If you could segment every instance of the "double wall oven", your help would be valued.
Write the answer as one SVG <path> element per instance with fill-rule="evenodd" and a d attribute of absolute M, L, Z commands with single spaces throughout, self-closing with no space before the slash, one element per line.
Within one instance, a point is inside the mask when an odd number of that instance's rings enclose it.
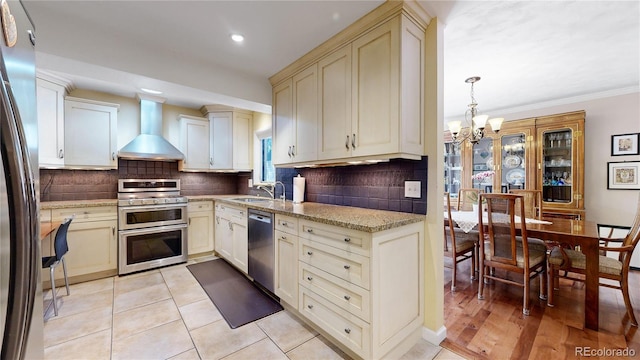
<path fill-rule="evenodd" d="M 180 180 L 162 179 L 153 180 L 147 179 L 119 179 L 118 184 L 118 230 L 119 234 L 118 269 L 120 275 L 188 261 L 187 260 L 187 228 L 188 224 L 187 209 L 187 198 L 180 195 Z"/>

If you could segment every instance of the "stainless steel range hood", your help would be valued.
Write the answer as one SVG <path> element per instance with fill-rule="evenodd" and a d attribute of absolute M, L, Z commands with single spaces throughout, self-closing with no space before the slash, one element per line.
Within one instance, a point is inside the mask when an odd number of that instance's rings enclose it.
<path fill-rule="evenodd" d="M 118 157 L 126 159 L 168 161 L 184 160 L 184 155 L 168 141 L 162 137 L 162 104 L 165 99 L 138 94 L 140 102 L 140 127 L 141 133 L 125 146 L 119 150 Z"/>

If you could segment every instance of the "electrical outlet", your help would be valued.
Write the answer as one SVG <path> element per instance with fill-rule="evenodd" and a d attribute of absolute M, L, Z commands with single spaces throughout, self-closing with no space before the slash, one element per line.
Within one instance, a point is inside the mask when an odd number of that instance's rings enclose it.
<path fill-rule="evenodd" d="M 252 179 L 248 179 L 248 187 L 251 188 L 253 187 L 253 181 Z"/>
<path fill-rule="evenodd" d="M 421 182 L 419 181 L 405 181 L 405 197 L 410 198 L 421 198 L 421 192 L 420 190 L 421 186 Z"/>

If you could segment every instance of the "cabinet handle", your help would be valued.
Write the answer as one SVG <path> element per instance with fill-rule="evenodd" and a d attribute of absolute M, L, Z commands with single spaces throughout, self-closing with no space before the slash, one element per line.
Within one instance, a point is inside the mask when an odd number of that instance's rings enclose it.
<path fill-rule="evenodd" d="M 313 229 L 307 229 L 308 234 L 309 233 L 312 233 L 313 231 Z"/>
<path fill-rule="evenodd" d="M 307 307 L 310 309 L 314 308 L 313 307 L 312 303 L 311 305 L 310 303 Z"/>
<path fill-rule="evenodd" d="M 291 149 L 292 148 L 291 154 L 293 158 L 294 156 L 295 158 L 295 145 L 292 145 Z"/>
<path fill-rule="evenodd" d="M 307 278 L 308 281 L 312 281 L 313 278 L 309 276 Z"/>
<path fill-rule="evenodd" d="M 233 223 L 230 222 L 228 223 L 229 229 L 233 231 Z"/>
<path fill-rule="evenodd" d="M 350 296 L 349 295 L 345 295 L 344 298 L 345 300 L 349 301 L 350 300 Z"/>
<path fill-rule="evenodd" d="M 213 158 L 210 158 L 210 165 L 213 165 Z"/>
<path fill-rule="evenodd" d="M 350 265 L 344 265 L 344 269 L 350 270 L 348 269 L 350 269 Z"/>
<path fill-rule="evenodd" d="M 345 242 L 349 242 L 352 240 L 349 238 L 345 238 L 344 240 Z"/>
<path fill-rule="evenodd" d="M 355 143 L 356 141 L 356 134 L 354 134 L 356 133 L 352 134 L 352 138 L 351 143 L 353 149 L 357 148 L 356 147 Z"/>
<path fill-rule="evenodd" d="M 58 156 L 60 159 L 64 158 L 64 154 L 62 149 L 60 149 L 58 155 Z"/>
<path fill-rule="evenodd" d="M 313 253 L 312 251 L 307 251 L 307 253 L 310 257 Z"/>
<path fill-rule="evenodd" d="M 219 216 L 216 216 L 216 223 L 219 224 L 220 224 L 219 220 Z"/>
<path fill-rule="evenodd" d="M 115 236 L 115 227 L 112 227 L 112 235 Z"/>
<path fill-rule="evenodd" d="M 346 139 L 345 146 L 348 151 L 349 149 L 349 135 L 346 135 Z"/>
<path fill-rule="evenodd" d="M 115 152 L 112 152 L 112 160 L 114 160 L 115 162 L 116 158 Z"/>
<path fill-rule="evenodd" d="M 282 240 L 286 240 L 287 239 L 286 236 L 282 235 L 281 238 Z"/>
<path fill-rule="evenodd" d="M 346 328 L 344 329 L 345 333 L 349 334 L 351 331 L 351 329 L 350 328 Z"/>
<path fill-rule="evenodd" d="M 189 218 L 188 220 L 188 224 L 190 227 L 191 223 L 191 218 Z"/>
<path fill-rule="evenodd" d="M 291 150 L 291 146 L 289 146 L 288 149 L 288 156 L 291 157 L 292 155 Z"/>
<path fill-rule="evenodd" d="M 286 222 L 282 222 L 281 225 L 284 226 L 288 226 L 288 223 Z"/>

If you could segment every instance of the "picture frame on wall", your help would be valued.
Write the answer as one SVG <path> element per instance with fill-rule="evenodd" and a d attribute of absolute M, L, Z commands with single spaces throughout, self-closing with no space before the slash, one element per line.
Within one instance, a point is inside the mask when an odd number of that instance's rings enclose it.
<path fill-rule="evenodd" d="M 615 189 L 626 190 L 640 190 L 640 161 L 633 161 L 631 162 L 608 162 L 607 181 L 607 189 L 617 190 Z"/>
<path fill-rule="evenodd" d="M 611 135 L 611 156 L 634 155 L 640 155 L 640 149 L 638 145 L 640 137 L 640 133 L 632 133 L 628 134 Z"/>

